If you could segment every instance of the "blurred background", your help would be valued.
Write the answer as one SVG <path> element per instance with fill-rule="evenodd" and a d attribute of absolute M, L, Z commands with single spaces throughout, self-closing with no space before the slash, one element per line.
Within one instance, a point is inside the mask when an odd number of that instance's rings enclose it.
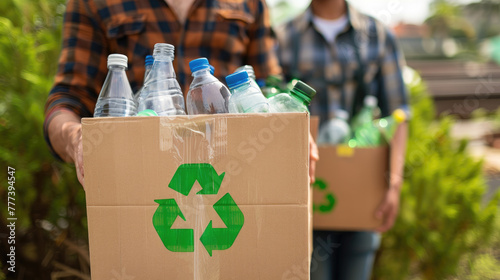
<path fill-rule="evenodd" d="M 409 67 L 403 75 L 410 91 L 412 115 L 400 214 L 395 227 L 385 235 L 374 268 L 373 279 L 500 279 L 500 225 L 498 189 L 500 185 L 500 16 L 500 0 L 471 1 L 433 0 L 350 0 L 352 5 L 384 22 L 397 36 Z M 42 130 L 44 104 L 53 81 L 60 48 L 62 17 L 65 0 L 1 0 L 0 5 L 0 160 L 0 198 L 4 206 L 7 200 L 7 166 L 16 168 L 17 279 L 89 279 L 89 261 L 84 192 L 77 181 L 73 166 L 54 161 L 43 139 Z M 309 1 L 268 0 L 274 25 L 282 24 L 308 7 Z M 0 279 L 5 279 L 7 248 L 6 207 L 0 207 Z"/>

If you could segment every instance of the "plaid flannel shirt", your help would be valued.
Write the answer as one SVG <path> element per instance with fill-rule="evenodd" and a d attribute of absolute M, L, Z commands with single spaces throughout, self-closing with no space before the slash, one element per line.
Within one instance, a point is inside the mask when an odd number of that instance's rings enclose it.
<path fill-rule="evenodd" d="M 353 115 L 353 108 L 360 108 L 363 99 L 355 97 L 361 75 L 356 72 L 363 72 L 362 76 L 364 80 L 364 94 L 377 96 L 382 116 L 390 115 L 394 109 L 407 106 L 407 91 L 403 82 L 402 73 L 403 58 L 397 48 L 394 36 L 379 22 L 370 17 L 363 15 L 348 5 L 347 14 L 349 21 L 348 25 L 336 38 L 333 44 L 328 43 L 314 25 L 312 21 L 313 14 L 310 8 L 291 21 L 276 29 L 276 33 L 279 41 L 278 56 L 284 73 L 287 79 L 299 78 L 317 90 L 317 94 L 313 99 L 310 106 L 311 114 L 320 116 L 321 123 L 333 116 L 335 109 L 344 109 Z M 362 69 L 358 62 L 363 62 Z"/>
<path fill-rule="evenodd" d="M 47 133 L 47 129 L 51 119 L 60 109 L 71 110 L 81 117 L 91 117 L 101 88 L 107 74 L 107 56 L 112 53 L 125 54 L 129 58 L 127 76 L 135 93 L 142 85 L 145 68 L 144 61 L 146 55 L 151 54 L 155 43 L 169 43 L 175 46 L 175 58 L 173 62 L 177 78 L 185 95 L 192 80 L 189 68 L 189 60 L 206 56 L 215 69 L 215 75 L 225 83 L 224 77 L 233 72 L 238 67 L 246 64 L 253 65 L 257 78 L 264 78 L 271 74 L 279 74 L 281 70 L 274 52 L 275 40 L 271 27 L 267 7 L 264 0 L 195 0 L 184 23 L 179 22 L 174 12 L 164 0 L 68 0 L 64 18 L 62 50 L 55 82 L 47 101 L 45 111 L 44 133 L 47 142 L 52 149 Z"/>

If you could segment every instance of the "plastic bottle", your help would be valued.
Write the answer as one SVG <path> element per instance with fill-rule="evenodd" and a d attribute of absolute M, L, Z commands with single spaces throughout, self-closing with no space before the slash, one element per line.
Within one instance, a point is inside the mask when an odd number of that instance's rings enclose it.
<path fill-rule="evenodd" d="M 391 142 L 397 129 L 398 125 L 405 121 L 407 118 L 407 116 L 404 110 L 400 109 L 396 109 L 390 116 L 376 120 L 375 125 L 378 128 L 386 142 L 389 143 Z"/>
<path fill-rule="evenodd" d="M 158 116 L 158 114 L 154 111 L 150 109 L 148 109 L 138 112 L 136 116 Z"/>
<path fill-rule="evenodd" d="M 372 122 L 374 118 L 374 114 L 377 107 L 377 102 L 378 102 L 376 97 L 371 95 L 369 95 L 365 97 L 364 102 L 364 106 L 356 116 L 355 115 L 352 121 L 351 126 L 353 130 L 354 131 L 360 127 L 363 126 L 368 123 L 372 123 Z"/>
<path fill-rule="evenodd" d="M 364 124 L 363 126 L 354 129 L 353 136 L 354 142 L 356 147 L 375 147 L 381 145 L 381 134 L 379 129 L 375 126 L 373 122 Z"/>
<path fill-rule="evenodd" d="M 305 83 L 301 81 L 297 81 L 292 89 L 289 93 L 281 93 L 274 96 L 268 99 L 269 104 L 270 108 L 270 112 L 276 113 L 285 112 L 309 112 L 307 107 L 312 99 L 316 93 L 316 91 Z"/>
<path fill-rule="evenodd" d="M 94 117 L 115 117 L 134 116 L 137 112 L 137 108 L 133 98 L 133 94 L 125 71 L 127 67 L 128 60 L 126 56 L 121 54 L 112 54 L 108 56 L 107 64 L 108 66 L 108 73 L 98 98 L 94 112 Z"/>
<path fill-rule="evenodd" d="M 154 62 L 143 89 L 139 97 L 139 111 L 150 109 L 156 112 L 159 116 L 172 115 L 185 115 L 184 98 L 180 87 L 176 79 L 175 72 L 172 63 L 174 56 L 174 47 L 173 45 L 162 43 L 155 44 L 153 55 Z"/>
<path fill-rule="evenodd" d="M 189 64 L 192 74 L 194 78 L 190 86 L 186 101 L 187 111 L 189 115 L 204 114 L 213 114 L 228 113 L 228 109 L 227 107 L 230 94 L 226 86 L 222 83 L 210 73 L 209 64 L 207 58 L 199 58 L 191 61 Z"/>
<path fill-rule="evenodd" d="M 284 92 L 289 92 L 288 89 L 284 89 L 283 86 L 283 79 L 278 75 L 270 75 L 266 80 L 265 86 L 262 89 L 263 94 L 268 98 L 269 98 L 277 94 Z"/>
<path fill-rule="evenodd" d="M 251 65 L 243 65 L 245 66 L 238 67 L 234 73 L 240 72 L 241 71 L 245 71 L 248 75 L 248 77 L 250 81 L 252 84 L 252 86 L 260 88 L 257 83 L 254 69 Z"/>
<path fill-rule="evenodd" d="M 321 127 L 319 131 L 318 140 L 318 144 L 330 144 L 334 145 L 347 143 L 351 136 L 351 130 L 348 124 L 349 113 L 347 111 L 339 109 L 334 111 L 334 117 L 330 119 L 325 123 Z"/>
<path fill-rule="evenodd" d="M 264 96 L 254 80 L 251 79 L 246 71 L 239 71 L 226 77 L 226 81 L 229 87 L 231 94 L 228 107 L 229 113 L 265 113 L 269 111 L 269 106 L 267 100 Z"/>
<path fill-rule="evenodd" d="M 147 82 L 147 78 L 152 68 L 154 61 L 154 59 L 152 55 L 147 55 L 145 59 L 145 72 L 143 82 L 143 86 L 138 90 L 134 97 L 135 100 L 138 107 L 138 102 L 140 94 L 142 91 L 144 87 L 144 83 L 145 85 Z"/>

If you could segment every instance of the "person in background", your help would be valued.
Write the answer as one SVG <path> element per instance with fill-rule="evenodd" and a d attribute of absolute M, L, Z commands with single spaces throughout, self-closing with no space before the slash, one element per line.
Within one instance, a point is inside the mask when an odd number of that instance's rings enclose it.
<path fill-rule="evenodd" d="M 230 1 L 178 0 L 108 0 L 100 1 L 69 0 L 66 7 L 63 29 L 63 43 L 55 82 L 47 101 L 45 110 L 44 135 L 51 150 L 58 159 L 75 163 L 79 181 L 84 186 L 83 162 L 80 118 L 92 116 L 98 95 L 107 73 L 106 61 L 109 54 L 114 53 L 125 54 L 129 59 L 127 74 L 134 93 L 143 83 L 145 56 L 151 54 L 154 43 L 169 43 L 175 46 L 174 68 L 180 85 L 185 95 L 189 89 L 190 79 L 189 61 L 201 57 L 207 57 L 215 69 L 215 76 L 221 80 L 240 66 L 248 64 L 253 66 L 257 78 L 265 79 L 269 75 L 281 74 L 281 70 L 274 52 L 272 50 L 276 43 L 270 24 L 267 6 L 264 0 L 234 0 Z M 312 169 L 318 154 L 314 152 L 315 145 L 311 141 Z"/>
<path fill-rule="evenodd" d="M 311 114 L 320 116 L 321 124 L 333 116 L 335 109 L 342 109 L 348 111 L 351 117 L 357 113 L 363 105 L 364 96 L 371 95 L 377 97 L 382 117 L 388 116 L 397 108 L 407 108 L 407 94 L 402 76 L 403 58 L 398 50 L 394 36 L 378 21 L 357 11 L 344 0 L 313 0 L 307 10 L 289 22 L 276 29 L 279 44 L 278 55 L 286 79 L 299 78 L 317 90 L 317 94 L 310 107 Z M 385 232 L 393 226 L 398 210 L 407 138 L 407 124 L 403 123 L 398 129 L 392 143 L 391 150 L 389 187 L 383 201 L 374 214 L 382 222 L 377 232 L 337 231 L 314 231 L 314 250 L 322 250 L 317 242 L 321 240 L 339 245 L 330 255 L 327 251 L 318 252 L 320 256 L 328 255 L 326 259 L 316 260 L 318 267 L 311 267 L 311 279 L 369 279 L 373 264 L 375 253 L 380 244 L 380 232 Z"/>

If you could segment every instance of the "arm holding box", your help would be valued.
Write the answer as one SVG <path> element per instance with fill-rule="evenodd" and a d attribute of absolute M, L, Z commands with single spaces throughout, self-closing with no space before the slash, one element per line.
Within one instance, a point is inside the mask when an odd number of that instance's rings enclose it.
<path fill-rule="evenodd" d="M 403 181 L 404 164 L 408 134 L 408 122 L 403 122 L 398 128 L 391 143 L 390 158 L 390 169 L 389 188 L 383 201 L 375 213 L 375 217 L 384 221 L 377 231 L 382 232 L 389 230 L 393 226 L 398 213 L 399 208 L 400 192 Z M 391 32 L 387 31 L 387 37 L 381 68 L 380 82 L 382 90 L 380 92 L 388 102 L 389 108 L 391 112 L 398 108 L 407 107 L 407 90 L 402 75 L 402 68 L 405 63 L 403 57 L 398 49 L 395 37 Z"/>

